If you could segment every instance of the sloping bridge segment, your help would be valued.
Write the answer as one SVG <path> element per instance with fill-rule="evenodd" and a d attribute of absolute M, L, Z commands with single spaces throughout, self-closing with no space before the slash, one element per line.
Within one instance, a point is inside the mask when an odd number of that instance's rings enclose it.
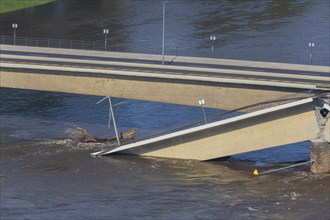
<path fill-rule="evenodd" d="M 305 98 L 304 99 L 261 110 L 245 114 L 231 118 L 211 123 L 146 140 L 121 146 L 111 150 L 105 150 L 93 153 L 93 155 L 104 155 L 116 153 L 135 154 L 147 156 L 183 159 L 193 159 L 202 161 L 258 150 L 314 139 L 322 137 L 324 140 L 329 142 L 329 127 L 328 118 L 324 118 L 320 115 L 319 108 L 316 108 L 316 98 Z M 323 121 L 321 123 L 320 116 Z"/>

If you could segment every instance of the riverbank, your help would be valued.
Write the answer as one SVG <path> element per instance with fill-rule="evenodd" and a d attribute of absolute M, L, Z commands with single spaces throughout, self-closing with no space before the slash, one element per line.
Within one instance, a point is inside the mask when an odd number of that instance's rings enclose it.
<path fill-rule="evenodd" d="M 54 1 L 56 0 L 0 0 L 0 14 L 18 10 L 44 4 Z"/>

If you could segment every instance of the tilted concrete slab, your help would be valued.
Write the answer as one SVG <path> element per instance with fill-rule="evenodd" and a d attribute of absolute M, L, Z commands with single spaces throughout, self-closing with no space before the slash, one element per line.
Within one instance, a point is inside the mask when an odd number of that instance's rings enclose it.
<path fill-rule="evenodd" d="M 147 156 L 184 159 L 208 160 L 227 156 L 252 151 L 259 150 L 282 145 L 315 139 L 318 135 L 319 129 L 312 97 L 302 100 L 246 114 L 232 118 L 188 129 L 143 141 L 121 146 L 113 150 L 96 152 L 94 155 L 105 155 L 115 153 L 135 154 Z"/>

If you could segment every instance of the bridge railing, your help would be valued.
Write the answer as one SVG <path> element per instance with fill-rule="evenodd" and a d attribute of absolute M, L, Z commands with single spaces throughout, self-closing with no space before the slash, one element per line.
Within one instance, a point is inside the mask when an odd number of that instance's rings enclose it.
<path fill-rule="evenodd" d="M 12 45 L 26 46 L 39 47 L 55 48 L 70 49 L 93 50 L 97 50 L 102 51 L 102 50 L 113 51 L 126 51 L 128 48 L 125 46 L 120 44 L 115 46 L 113 45 L 107 45 L 106 49 L 105 46 L 104 42 L 100 41 L 91 41 L 73 40 L 59 39 L 39 38 L 25 37 L 21 37 L 5 36 L 1 35 L 0 40 L 1 44 Z"/>
<path fill-rule="evenodd" d="M 0 35 L 0 44 L 10 45 L 29 46 L 35 47 L 58 48 L 66 49 L 87 50 L 104 51 L 137 53 L 156 54 L 162 54 L 162 46 L 152 46 L 152 43 L 148 42 L 136 43 L 132 44 L 126 43 L 121 43 L 109 41 L 106 46 L 104 40 L 90 41 L 78 40 L 56 39 L 42 38 L 11 36 Z M 278 53 L 273 51 L 270 55 L 269 51 L 260 51 L 256 54 L 255 51 L 241 51 L 230 50 L 222 48 L 216 48 L 214 55 L 215 58 L 249 60 L 272 62 L 297 63 L 298 64 L 310 64 L 308 48 L 302 48 L 297 50 L 295 55 L 292 52 L 289 54 Z M 173 44 L 174 45 L 166 45 L 165 50 L 165 55 L 176 56 L 183 56 L 212 57 L 211 49 L 206 46 L 202 48 L 191 47 L 187 48 Z M 329 65 L 329 51 L 324 54 L 318 54 L 320 53 L 313 54 L 313 64 L 322 65 Z"/>
<path fill-rule="evenodd" d="M 8 36 L 0 35 L 0 44 L 7 45 L 27 46 L 36 47 L 55 48 L 64 49 L 87 50 L 100 51 L 123 52 L 140 53 L 157 54 L 161 54 L 161 47 L 149 46 L 144 46 L 140 47 L 134 46 L 124 43 L 118 43 L 114 44 L 113 42 L 108 41 L 106 45 L 103 40 L 94 41 L 76 40 L 59 39 L 41 38 L 28 37 Z M 178 55 L 179 48 L 175 47 L 166 47 L 166 55 Z M 182 54 L 184 51 L 182 48 L 181 50 Z"/>
<path fill-rule="evenodd" d="M 161 54 L 162 48 L 159 46 L 144 46 L 146 45 L 140 47 L 129 45 L 125 43 L 116 43 L 114 46 L 113 42 L 107 42 L 107 46 L 103 40 L 95 41 L 72 40 L 62 39 L 39 38 L 29 37 L 8 36 L 0 35 L 0 44 L 9 45 L 27 46 L 36 47 L 67 49 L 84 50 L 102 51 L 123 52 L 140 53 L 157 54 Z M 171 47 L 167 46 L 165 49 L 166 55 L 171 55 L 176 56 L 181 55 L 192 56 L 192 50 L 187 48 Z M 203 57 L 208 56 L 202 51 L 196 52 L 194 53 L 198 56 Z"/>

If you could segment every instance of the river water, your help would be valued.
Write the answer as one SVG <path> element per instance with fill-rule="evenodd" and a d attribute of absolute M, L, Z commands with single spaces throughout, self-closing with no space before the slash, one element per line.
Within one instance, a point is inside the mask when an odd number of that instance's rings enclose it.
<path fill-rule="evenodd" d="M 252 171 L 256 168 L 261 171 L 282 167 L 296 162 L 309 160 L 309 142 L 302 143 L 234 156 L 228 160 L 204 162 L 150 158 L 120 155 L 98 158 L 91 157 L 89 153 L 97 149 L 70 145 L 62 141 L 67 135 L 64 130 L 77 126 L 85 128 L 95 136 L 113 135 L 113 128 L 107 129 L 107 103 L 96 104 L 102 97 L 6 89 L 0 89 L 1 173 L 0 219 L 330 219 L 330 175 L 311 175 L 308 166 L 253 177 Z M 313 65 L 329 65 L 329 0 L 275 0 L 271 1 L 209 0 L 171 0 L 166 5 L 166 54 L 173 53 L 178 49 L 179 55 L 202 56 L 206 57 L 211 55 L 209 35 L 216 35 L 215 57 L 309 64 L 309 42 L 314 42 L 313 55 Z M 59 0 L 51 4 L 1 15 L 1 35 L 12 35 L 11 23 L 18 23 L 17 35 L 21 36 L 94 41 L 103 41 L 102 28 L 110 28 L 110 44 L 132 52 L 160 53 L 162 22 L 162 1 L 142 0 L 98 0 L 70 1 Z M 140 137 L 204 118 L 200 108 L 132 100 L 113 99 L 115 103 L 128 101 L 114 109 L 120 131 L 136 127 Z M 219 110 L 207 109 L 206 115 L 218 114 Z"/>

